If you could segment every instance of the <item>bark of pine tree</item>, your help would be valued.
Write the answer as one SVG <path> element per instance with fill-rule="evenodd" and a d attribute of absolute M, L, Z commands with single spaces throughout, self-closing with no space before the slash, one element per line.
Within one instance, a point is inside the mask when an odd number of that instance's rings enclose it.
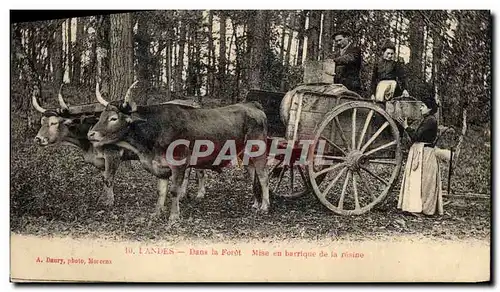
<path fill-rule="evenodd" d="M 303 53 L 304 40 L 305 34 L 304 36 L 305 31 L 306 17 L 306 13 L 305 11 L 301 11 L 299 17 L 299 21 L 298 34 L 297 39 L 298 37 L 298 47 L 296 65 L 302 65 Z"/>
<path fill-rule="evenodd" d="M 73 61 L 72 32 L 72 20 L 73 19 L 69 18 L 66 23 L 67 33 L 67 55 L 66 59 L 68 72 L 69 82 L 73 82 Z"/>
<path fill-rule="evenodd" d="M 97 26 L 96 36 L 95 57 L 95 70 L 90 71 L 89 74 L 96 74 L 96 78 L 100 78 L 100 83 L 105 92 L 110 93 L 111 74 L 110 57 L 110 36 L 111 30 L 110 15 L 101 15 L 96 18 Z M 105 53 L 98 59 L 98 51 Z M 93 89 L 95 86 L 95 82 L 92 87 Z"/>
<path fill-rule="evenodd" d="M 281 35 L 281 39 L 279 45 L 280 45 L 279 54 L 279 58 L 280 64 L 284 64 L 285 50 L 285 39 L 287 23 L 288 16 L 286 11 L 283 11 L 282 14 L 282 21 L 281 26 L 282 24 Z"/>
<path fill-rule="evenodd" d="M 126 92 L 133 82 L 133 50 L 132 27 L 132 21 L 130 13 L 122 13 L 120 14 L 114 14 L 110 15 L 110 65 L 111 69 L 110 80 L 110 92 L 109 99 L 113 100 L 124 99 Z M 140 105 L 143 101 L 134 96 L 134 101 Z"/>
<path fill-rule="evenodd" d="M 321 11 L 313 10 L 308 14 L 310 15 L 309 20 L 308 34 L 307 47 L 307 51 L 306 60 L 317 60 L 319 53 L 319 39 L 321 20 Z"/>
<path fill-rule="evenodd" d="M 227 17 L 224 11 L 219 11 L 219 19 L 220 17 L 219 23 L 220 27 L 219 28 L 220 39 L 219 54 L 218 72 L 217 76 L 218 82 L 218 87 L 219 97 L 225 100 L 228 96 L 227 91 L 228 89 L 226 85 L 226 23 Z"/>
<path fill-rule="evenodd" d="M 237 33 L 239 26 L 233 19 L 231 19 L 232 23 L 233 31 L 233 36 L 235 40 L 235 49 L 236 53 L 235 68 L 235 77 L 234 85 L 235 91 L 233 95 L 233 99 L 232 102 L 236 104 L 238 97 L 239 99 L 240 91 L 240 87 L 241 69 L 242 59 L 241 61 L 242 52 L 241 43 L 241 39 L 238 35 Z"/>
<path fill-rule="evenodd" d="M 332 47 L 333 47 L 332 29 L 333 15 L 331 10 L 325 10 L 324 13 L 323 23 L 322 38 L 321 43 L 322 41 L 321 56 L 322 60 L 327 60 L 325 59 L 331 58 L 333 51 Z"/>
<path fill-rule="evenodd" d="M 188 30 L 187 41 L 187 58 L 188 64 L 187 62 L 186 87 L 186 92 L 189 96 L 194 94 L 193 81 L 192 83 L 193 73 L 193 52 L 192 35 L 190 30 Z"/>
<path fill-rule="evenodd" d="M 183 86 L 182 75 L 184 68 L 184 59 L 186 39 L 186 21 L 184 20 L 185 14 L 180 12 L 179 13 L 179 17 L 180 21 L 179 26 L 179 50 L 175 72 L 175 80 L 174 85 L 175 89 L 175 93 L 178 97 L 183 95 Z"/>
<path fill-rule="evenodd" d="M 417 86 L 423 82 L 421 66 L 421 61 L 423 50 L 423 45 L 424 37 L 423 32 L 424 24 L 422 19 L 418 12 L 414 11 L 410 11 L 409 41 L 410 53 L 410 57 L 408 66 L 409 70 L 408 74 L 410 86 Z"/>
<path fill-rule="evenodd" d="M 84 38 L 85 34 L 84 33 L 84 18 L 77 18 L 76 20 L 77 24 L 76 26 L 75 43 L 73 67 L 73 81 L 76 85 L 80 84 L 81 78 L 81 55 L 83 50 Z"/>
<path fill-rule="evenodd" d="M 151 62 L 150 48 L 151 36 L 150 38 L 148 22 L 150 21 L 148 12 L 139 12 L 137 16 L 137 37 L 136 35 L 137 43 L 137 75 L 139 82 L 138 87 L 141 88 L 141 92 L 146 92 L 151 85 L 151 79 L 150 60 Z"/>
<path fill-rule="evenodd" d="M 245 20 L 244 29 L 246 41 L 246 45 L 244 53 L 244 62 L 241 66 L 245 69 L 242 72 L 242 81 L 244 85 L 244 89 L 246 90 L 250 89 L 250 82 L 252 53 L 252 49 L 254 41 L 254 27 L 255 23 L 256 11 L 251 9 L 250 11 L 246 12 L 246 16 Z"/>
<path fill-rule="evenodd" d="M 54 41 L 52 49 L 52 66 L 54 71 L 53 78 L 53 88 L 54 92 L 57 92 L 61 83 L 63 82 L 63 57 L 62 26 L 62 22 L 56 20 L 55 26 L 55 30 L 53 35 Z"/>
<path fill-rule="evenodd" d="M 214 81 L 215 61 L 214 63 L 215 55 L 215 51 L 213 37 L 213 11 L 209 10 L 208 21 L 208 57 L 207 80 L 207 90 L 206 94 L 210 97 L 213 93 L 214 87 Z"/>
<path fill-rule="evenodd" d="M 267 11 L 259 10 L 256 13 L 255 21 L 253 29 L 251 30 L 252 34 L 250 65 L 249 83 L 250 89 L 261 89 L 262 85 L 261 74 L 261 70 L 264 58 L 264 55 L 266 47 L 266 37 L 265 35 L 266 31 L 265 27 L 266 17 Z"/>

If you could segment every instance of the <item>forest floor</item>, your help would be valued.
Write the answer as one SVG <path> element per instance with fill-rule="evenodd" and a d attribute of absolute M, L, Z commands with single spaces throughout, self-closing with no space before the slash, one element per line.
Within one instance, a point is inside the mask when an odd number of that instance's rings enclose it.
<path fill-rule="evenodd" d="M 103 238 L 126 240 L 153 240 L 172 239 L 224 241 L 229 240 L 274 240 L 299 239 L 310 240 L 333 239 L 363 240 L 415 235 L 431 238 L 448 240 L 472 238 L 489 241 L 491 230 L 491 148 L 487 145 L 481 128 L 470 127 L 464 142 L 459 165 L 452 178 L 453 193 L 480 193 L 484 196 L 445 196 L 445 212 L 443 216 L 421 218 L 405 215 L 396 209 L 398 185 L 389 195 L 386 201 L 361 216 L 343 216 L 335 214 L 322 205 L 314 195 L 310 194 L 295 199 L 271 196 L 271 211 L 266 215 L 254 213 L 251 208 L 253 202 L 251 188 L 246 172 L 237 168 L 225 169 L 222 174 L 207 171 L 206 196 L 200 201 L 186 199 L 181 202 L 181 223 L 172 228 L 165 228 L 169 212 L 152 221 L 148 215 L 153 211 L 157 198 L 155 178 L 144 170 L 137 161 L 120 166 L 115 179 L 115 205 L 107 210 L 96 204 L 102 188 L 100 172 L 92 166 L 84 163 L 82 156 L 78 149 L 66 146 L 40 148 L 32 142 L 37 130 L 24 130 L 20 121 L 12 118 L 11 147 L 10 210 L 11 232 L 43 236 L 52 235 L 70 236 L 74 238 L 92 236 Z M 196 182 L 193 174 L 187 192 L 196 192 Z M 443 168 L 443 188 L 447 185 L 447 169 Z"/>

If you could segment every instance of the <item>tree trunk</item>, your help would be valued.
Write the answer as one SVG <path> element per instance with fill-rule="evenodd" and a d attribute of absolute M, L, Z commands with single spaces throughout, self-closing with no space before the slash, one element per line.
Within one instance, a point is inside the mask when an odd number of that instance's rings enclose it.
<path fill-rule="evenodd" d="M 119 100 L 124 98 L 127 91 L 133 82 L 133 50 L 132 27 L 132 21 L 130 13 L 122 13 L 120 14 L 114 14 L 110 15 L 110 49 L 110 65 L 111 69 L 110 80 L 110 89 L 109 100 Z M 136 103 L 141 104 L 143 101 L 133 97 Z"/>
<path fill-rule="evenodd" d="M 400 32 L 398 27 L 396 27 L 397 29 L 397 56 L 396 60 L 399 60 L 400 56 L 401 46 L 403 33 L 401 31 Z M 396 12 L 398 16 L 398 17 L 399 22 L 401 27 L 403 22 L 403 17 L 401 12 Z"/>
<path fill-rule="evenodd" d="M 12 81 L 21 79 L 20 78 L 21 72 L 19 67 L 21 62 L 16 58 L 16 49 L 21 48 L 22 44 L 22 34 L 21 29 L 19 25 L 13 24 L 12 35 L 11 52 L 11 61 L 12 59 L 11 67 L 11 71 Z"/>
<path fill-rule="evenodd" d="M 96 66 L 95 71 L 89 71 L 90 75 L 97 71 L 97 75 L 100 80 L 102 87 L 107 89 L 108 95 L 110 92 L 111 73 L 110 62 L 110 36 L 111 30 L 110 15 L 101 15 L 96 18 L 97 23 L 98 30 L 97 28 L 96 51 Z M 101 52 L 103 56 L 97 56 L 97 52 Z"/>
<path fill-rule="evenodd" d="M 266 31 L 265 26 L 267 11 L 262 10 L 258 10 L 256 14 L 254 26 L 252 30 L 253 35 L 252 36 L 251 51 L 250 66 L 249 83 L 250 89 L 261 89 L 262 85 L 261 74 L 261 69 L 264 59 L 264 55 L 266 47 L 266 39 L 267 39 L 265 35 Z"/>
<path fill-rule="evenodd" d="M 286 51 L 284 69 L 288 70 L 289 67 L 291 62 L 291 56 L 292 56 L 291 52 L 292 46 L 293 34 L 294 30 L 290 29 L 286 31 L 288 31 L 288 36 L 287 40 Z M 286 81 L 287 81 L 285 74 L 287 74 L 287 71 L 285 71 L 281 79 L 280 89 L 281 91 L 285 91 L 288 85 Z M 290 24 L 294 24 L 295 23 L 294 14 L 292 13 L 288 16 L 290 16 L 288 23 Z"/>
<path fill-rule="evenodd" d="M 231 18 L 233 30 L 233 36 L 235 40 L 236 61 L 235 68 L 235 80 L 234 85 L 235 91 L 233 95 L 233 101 L 231 102 L 236 103 L 239 97 L 240 93 L 240 89 L 241 67 L 241 62 L 242 64 L 241 58 L 242 54 L 241 43 L 241 38 L 237 36 L 238 26 Z"/>
<path fill-rule="evenodd" d="M 229 41 L 229 45 L 227 49 L 226 56 L 226 66 L 224 72 L 226 72 L 226 76 L 228 74 L 230 74 L 230 70 L 229 65 L 230 67 L 231 63 L 232 47 L 235 40 L 234 35 L 235 37 L 234 33 L 232 33 Z M 233 26 L 233 30 L 234 32 L 234 28 Z"/>
<path fill-rule="evenodd" d="M 196 79 L 195 92 L 196 96 L 200 97 L 201 95 L 201 88 L 203 83 L 202 78 L 202 69 L 201 50 L 201 46 L 198 44 L 201 42 L 200 38 L 199 31 L 201 24 L 202 14 L 201 16 L 201 11 L 196 11 L 200 13 L 197 16 L 197 20 L 195 28 L 194 36 L 195 44 L 195 65 L 196 63 L 195 72 Z"/>
<path fill-rule="evenodd" d="M 422 72 L 423 82 L 426 82 L 427 76 L 426 77 L 427 61 L 427 51 L 429 35 L 429 30 L 428 26 L 424 26 L 424 42 L 422 56 L 422 62 L 421 60 L 422 66 Z"/>
<path fill-rule="evenodd" d="M 187 63 L 186 86 L 186 91 L 187 95 L 192 95 L 194 94 L 193 81 L 192 83 L 193 73 L 193 52 L 192 35 L 190 30 L 188 31 L 187 42 L 187 57 L 188 65 Z"/>
<path fill-rule="evenodd" d="M 76 24 L 75 45 L 73 65 L 73 77 L 72 81 L 76 84 L 80 84 L 81 74 L 81 57 L 83 49 L 84 39 L 85 34 L 84 33 L 84 18 L 76 18 L 77 26 Z"/>
<path fill-rule="evenodd" d="M 167 57 L 166 58 L 166 70 L 167 74 L 166 79 L 166 85 L 167 93 L 166 91 L 167 99 L 167 100 L 171 100 L 171 94 L 172 74 L 172 41 L 168 39 L 168 44 L 166 50 Z"/>
<path fill-rule="evenodd" d="M 52 66 L 54 71 L 53 76 L 53 89 L 56 93 L 58 91 L 59 87 L 63 81 L 63 67 L 62 58 L 63 54 L 62 31 L 62 22 L 57 21 L 55 31 L 53 36 L 54 40 L 52 51 Z"/>
<path fill-rule="evenodd" d="M 215 62 L 213 61 L 215 56 L 215 51 L 213 39 L 213 11 L 211 10 L 209 11 L 208 20 L 208 56 L 207 79 L 207 88 L 206 95 L 210 96 L 211 95 L 213 94 L 214 88 L 214 74 Z"/>
<path fill-rule="evenodd" d="M 172 54 L 173 62 L 171 63 L 172 69 L 172 77 L 171 82 L 172 92 L 175 92 L 176 86 L 175 82 L 176 80 L 176 69 L 178 57 L 178 42 L 174 42 L 174 40 L 172 40 Z M 177 35 L 179 28 L 174 28 L 175 35 Z"/>
<path fill-rule="evenodd" d="M 175 71 L 176 76 L 174 86 L 176 95 L 179 96 L 183 95 L 183 88 L 182 73 L 184 69 L 184 58 L 186 38 L 186 21 L 183 19 L 184 13 L 179 12 L 180 19 L 179 34 L 179 49 L 178 58 Z"/>
<path fill-rule="evenodd" d="M 137 72 L 139 83 L 139 87 L 141 88 L 141 92 L 145 92 L 150 89 L 152 77 L 151 76 L 150 64 L 151 60 L 150 49 L 150 43 L 151 41 L 148 29 L 149 16 L 150 16 L 149 12 L 143 11 L 145 12 L 139 12 L 137 16 L 137 37 L 136 35 L 137 43 Z"/>
<path fill-rule="evenodd" d="M 307 51 L 306 60 L 318 60 L 319 50 L 319 37 L 321 21 L 321 12 L 316 10 L 312 10 L 309 14 L 310 15 L 309 19 L 308 36 L 307 47 Z"/>
<path fill-rule="evenodd" d="M 301 11 L 299 18 L 298 37 L 297 35 L 298 40 L 298 44 L 297 59 L 296 65 L 301 65 L 302 63 L 303 56 L 304 36 L 306 20 L 306 13 L 305 11 Z"/>
<path fill-rule="evenodd" d="M 424 28 L 424 24 L 422 19 L 420 15 L 415 11 L 411 11 L 410 14 L 409 44 L 410 50 L 409 71 L 408 75 L 410 80 L 409 79 L 409 84 L 416 86 L 422 82 L 421 57 L 422 59 L 423 48 L 424 34 L 423 36 Z"/>
<path fill-rule="evenodd" d="M 90 78 L 91 74 L 97 76 L 98 69 L 97 54 L 97 43 L 95 38 L 91 44 L 90 57 L 90 62 L 88 67 L 87 65 L 87 72 L 84 71 L 84 82 L 86 79 L 88 84 L 91 88 L 95 88 L 95 84 L 96 78 Z"/>
<path fill-rule="evenodd" d="M 284 64 L 285 48 L 285 39 L 286 29 L 288 17 L 288 13 L 287 11 L 283 11 L 282 14 L 282 24 L 281 37 L 279 54 L 279 58 L 280 64 Z"/>
<path fill-rule="evenodd" d="M 251 63 L 252 61 L 252 49 L 254 41 L 254 27 L 255 23 L 256 11 L 252 10 L 247 12 L 245 22 L 244 29 L 246 40 L 246 45 L 244 55 L 243 63 L 242 65 L 244 69 L 242 72 L 242 81 L 244 85 L 244 89 L 247 90 L 250 88 Z"/>
<path fill-rule="evenodd" d="M 294 34 L 294 30 L 293 29 L 289 29 L 288 32 L 288 36 L 286 50 L 285 63 L 285 67 L 287 67 L 289 66 L 291 62 L 291 58 L 292 54 L 291 55 L 292 46 L 292 42 Z M 292 25 L 295 24 L 295 15 L 294 13 L 290 13 L 289 25 L 290 24 Z"/>
<path fill-rule="evenodd" d="M 219 26 L 220 42 L 219 51 L 218 76 L 218 90 L 220 98 L 226 100 L 227 96 L 226 75 L 226 22 L 227 18 L 224 11 L 219 11 L 219 18 L 220 18 L 219 22 L 220 28 Z"/>
<path fill-rule="evenodd" d="M 67 56 L 66 61 L 67 59 L 67 65 L 69 81 L 70 83 L 73 82 L 73 50 L 72 45 L 73 47 L 72 38 L 72 20 L 73 19 L 69 18 L 66 23 L 67 27 Z"/>
<path fill-rule="evenodd" d="M 322 40 L 322 52 L 321 56 L 322 60 L 325 60 L 332 57 L 333 52 L 332 47 L 333 47 L 332 28 L 333 17 L 332 13 L 334 13 L 330 10 L 325 10 L 324 13 L 323 23 Z"/>

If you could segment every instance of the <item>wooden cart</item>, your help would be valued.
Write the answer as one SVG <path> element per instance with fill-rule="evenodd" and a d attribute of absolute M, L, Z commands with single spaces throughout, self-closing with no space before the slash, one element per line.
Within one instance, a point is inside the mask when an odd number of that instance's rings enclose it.
<path fill-rule="evenodd" d="M 255 100 L 263 103 L 266 113 L 270 119 L 268 145 L 277 141 L 280 149 L 289 148 L 292 156 L 288 165 L 284 154 L 275 156 L 269 163 L 270 171 L 270 190 L 273 195 L 291 197 L 296 197 L 313 192 L 322 204 L 334 212 L 343 215 L 357 215 L 365 213 L 385 199 L 400 176 L 403 156 L 402 145 L 404 130 L 397 121 L 398 117 L 408 118 L 409 122 L 421 118 L 420 109 L 421 102 L 411 98 L 407 100 L 395 99 L 383 103 L 364 98 L 340 84 L 309 84 L 300 85 L 286 93 L 259 91 L 250 91 L 246 100 Z M 281 125 L 274 124 L 277 115 L 280 119 Z M 307 159 L 304 160 L 304 145 L 306 145 Z"/>

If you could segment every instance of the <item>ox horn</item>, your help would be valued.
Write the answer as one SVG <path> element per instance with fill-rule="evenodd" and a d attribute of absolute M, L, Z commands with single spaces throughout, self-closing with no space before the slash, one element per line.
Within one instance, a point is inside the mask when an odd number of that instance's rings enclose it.
<path fill-rule="evenodd" d="M 109 102 L 105 101 L 101 94 L 99 88 L 99 84 L 100 83 L 96 82 L 96 95 L 97 99 L 102 105 L 107 106 Z"/>
<path fill-rule="evenodd" d="M 62 83 L 59 90 L 58 96 L 58 100 L 61 107 L 63 109 L 69 110 L 69 107 L 65 102 L 62 95 L 62 89 L 64 85 L 64 83 Z"/>
<path fill-rule="evenodd" d="M 43 108 L 38 104 L 38 103 L 37 99 L 35 95 L 35 91 L 33 91 L 32 99 L 32 103 L 36 110 L 40 111 L 39 112 L 43 113 L 47 110 Z"/>
<path fill-rule="evenodd" d="M 128 103 L 130 103 L 131 90 L 136 86 L 139 81 L 135 81 L 128 89 L 125 96 L 124 101 L 124 105 Z"/>

